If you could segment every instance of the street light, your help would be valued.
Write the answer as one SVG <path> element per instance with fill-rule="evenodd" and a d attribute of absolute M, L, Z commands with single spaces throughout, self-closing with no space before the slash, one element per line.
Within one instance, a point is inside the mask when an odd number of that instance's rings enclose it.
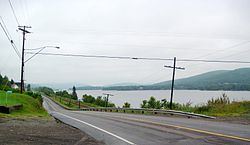
<path fill-rule="evenodd" d="M 24 49 L 27 50 L 40 50 L 35 53 L 29 58 L 23 63 L 25 63 L 41 52 L 43 50 L 46 48 L 51 47 L 49 48 L 53 48 L 60 49 L 60 47 L 56 46 L 43 46 L 45 47 L 41 47 L 32 49 Z"/>
<path fill-rule="evenodd" d="M 50 47 L 53 48 L 60 49 L 60 47 L 56 46 L 45 46 L 37 48 L 31 49 L 24 49 L 24 45 L 23 48 L 23 52 L 22 53 L 24 54 L 24 50 L 40 50 L 35 53 L 29 58 L 25 61 L 24 60 L 24 56 L 23 54 L 22 56 L 22 60 L 21 75 L 21 93 L 23 93 L 24 87 L 24 82 L 23 78 L 24 70 L 24 64 L 31 59 L 36 55 L 40 53 L 40 52 L 46 48 Z"/>

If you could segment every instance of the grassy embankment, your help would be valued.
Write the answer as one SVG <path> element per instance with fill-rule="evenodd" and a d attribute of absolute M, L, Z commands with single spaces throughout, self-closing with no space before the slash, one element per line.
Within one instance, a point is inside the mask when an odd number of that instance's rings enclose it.
<path fill-rule="evenodd" d="M 51 98 L 51 99 L 58 103 L 67 108 L 71 108 L 76 109 L 74 108 L 79 108 L 79 101 L 72 99 L 67 98 L 58 96 L 54 96 L 49 98 Z M 84 108 L 95 107 L 101 107 L 94 104 L 88 103 L 81 101 L 80 102 L 80 108 Z"/>
<path fill-rule="evenodd" d="M 10 106 L 14 105 L 21 104 L 24 106 L 19 110 L 14 111 L 9 114 L 0 113 L 0 117 L 8 117 L 21 118 L 38 117 L 47 117 L 49 116 L 45 109 L 43 108 L 41 100 L 38 98 L 34 98 L 28 95 L 16 93 L 8 93 L 7 96 L 7 103 L 6 100 L 6 92 L 4 91 L 0 91 L 0 105 L 6 106 Z"/>

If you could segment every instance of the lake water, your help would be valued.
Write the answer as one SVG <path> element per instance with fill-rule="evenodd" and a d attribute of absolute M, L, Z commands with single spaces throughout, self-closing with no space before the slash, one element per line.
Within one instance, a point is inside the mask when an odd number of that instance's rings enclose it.
<path fill-rule="evenodd" d="M 103 93 L 109 93 L 115 95 L 109 97 L 109 100 L 117 106 L 123 107 L 124 102 L 129 102 L 133 108 L 139 108 L 143 100 L 147 100 L 151 97 L 149 96 L 153 96 L 158 100 L 167 99 L 169 102 L 170 98 L 170 90 L 150 90 L 128 91 L 114 91 L 94 90 L 77 90 L 77 94 L 79 99 L 85 94 L 91 95 L 95 97 L 100 96 L 104 96 Z M 231 101 L 235 101 L 250 100 L 250 91 L 209 91 L 189 90 L 175 90 L 174 92 L 174 96 L 173 101 L 181 104 L 186 103 L 190 101 L 192 105 L 196 105 L 206 103 L 209 99 L 213 98 L 217 98 L 221 96 L 223 94 L 221 93 L 226 93 L 228 97 L 229 97 Z"/>

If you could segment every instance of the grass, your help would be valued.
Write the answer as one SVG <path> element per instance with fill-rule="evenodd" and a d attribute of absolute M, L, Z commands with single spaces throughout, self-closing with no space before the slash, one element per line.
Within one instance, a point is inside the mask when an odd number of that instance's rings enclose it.
<path fill-rule="evenodd" d="M 59 103 L 64 106 L 70 108 L 79 108 L 79 101 L 71 99 L 71 100 L 68 98 L 56 96 L 55 98 L 55 96 L 50 98 L 52 99 L 58 103 Z M 82 101 L 80 102 L 81 108 L 84 108 L 95 107 L 97 108 L 100 107 L 94 104 L 83 102 Z"/>
<path fill-rule="evenodd" d="M 178 105 L 177 110 L 185 111 L 190 112 L 198 113 L 212 116 L 221 117 L 238 117 L 245 116 L 250 119 L 250 101 L 235 101 L 231 102 L 226 94 L 222 94 L 222 96 L 218 98 L 214 99 L 208 100 L 206 104 L 201 105 L 192 107 L 193 106 L 187 105 Z"/>
<path fill-rule="evenodd" d="M 10 94 L 5 92 L 0 92 L 0 105 L 5 106 L 11 106 L 15 105 L 20 104 L 20 101 L 17 100 L 16 97 L 12 97 L 13 95 L 14 94 Z"/>
<path fill-rule="evenodd" d="M 16 93 L 8 94 L 7 97 L 7 105 L 5 101 L 6 93 L 7 92 L 1 91 L 0 92 L 0 105 L 5 105 L 9 106 L 17 104 L 21 104 L 24 106 L 19 110 L 14 111 L 9 114 L 6 114 L 0 113 L 0 117 L 15 117 L 19 118 L 36 117 L 47 117 L 49 116 L 45 109 L 43 107 L 41 103 L 38 99 L 34 99 L 33 97 L 27 95 Z"/>
<path fill-rule="evenodd" d="M 230 116 L 234 117 L 243 116 L 247 114 L 250 114 L 250 101 L 243 101 L 239 102 L 233 102 L 229 104 L 216 104 L 211 106 L 207 106 L 208 108 L 208 110 L 204 111 L 194 111 L 196 112 L 204 114 L 213 116 L 230 117 Z M 250 117 L 249 118 L 250 120 Z"/>

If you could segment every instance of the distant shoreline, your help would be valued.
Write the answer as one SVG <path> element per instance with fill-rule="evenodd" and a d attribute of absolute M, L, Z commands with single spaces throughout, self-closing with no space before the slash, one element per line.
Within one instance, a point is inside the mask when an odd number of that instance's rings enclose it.
<path fill-rule="evenodd" d="M 76 91 L 85 91 L 83 90 L 89 91 L 93 91 L 91 90 L 98 91 L 159 91 L 166 90 L 170 91 L 170 89 L 153 89 L 149 90 L 151 89 L 143 90 L 138 90 L 140 89 L 136 90 L 115 90 L 109 89 L 111 90 L 101 89 L 76 89 Z M 191 90 L 198 91 L 236 91 L 234 92 L 241 91 L 246 91 L 246 92 L 250 91 L 250 90 L 218 90 L 220 89 L 216 90 L 207 90 L 193 89 L 173 89 L 176 90 L 184 90 L 182 91 L 186 90 L 190 90 L 191 92 Z"/>

